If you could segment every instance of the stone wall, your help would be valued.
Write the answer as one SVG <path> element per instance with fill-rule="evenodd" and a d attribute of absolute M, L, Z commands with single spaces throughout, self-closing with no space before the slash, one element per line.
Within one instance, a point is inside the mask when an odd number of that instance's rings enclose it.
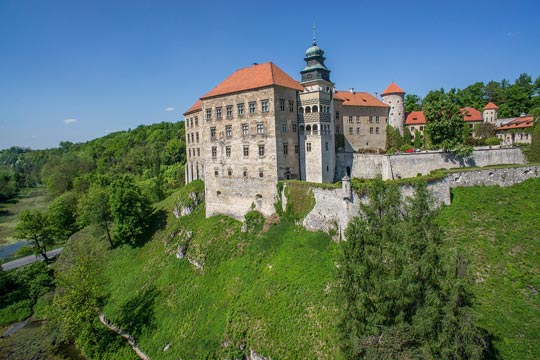
<path fill-rule="evenodd" d="M 312 188 L 316 203 L 311 212 L 305 217 L 303 224 L 306 229 L 312 231 L 317 231 L 321 230 L 327 232 L 331 229 L 337 230 L 340 239 L 344 239 L 343 233 L 351 219 L 359 214 L 361 203 L 366 203 L 368 199 L 365 195 L 361 197 L 346 190 L 346 185 L 342 189 L 331 190 L 319 188 Z M 487 169 L 483 170 L 465 171 L 453 173 L 442 179 L 428 183 L 428 189 L 434 198 L 436 207 L 443 205 L 449 205 L 451 201 L 450 188 L 465 186 L 510 186 L 528 179 L 540 177 L 540 166 L 524 166 L 515 168 Z M 411 185 L 401 185 L 400 190 L 403 197 L 409 197 L 413 195 L 414 189 Z"/>
<path fill-rule="evenodd" d="M 352 170 L 352 177 L 363 178 L 375 178 L 378 173 L 382 175 L 383 180 L 414 177 L 418 174 L 426 175 L 436 169 L 445 169 L 465 167 L 478 167 L 494 165 L 513 164 L 525 164 L 525 159 L 523 154 L 519 148 L 499 148 L 495 149 L 483 148 L 474 150 L 470 158 L 463 159 L 455 157 L 452 153 L 448 153 L 440 151 L 431 151 L 407 154 L 389 155 L 365 154 L 353 154 L 352 164 L 345 166 L 350 166 Z M 348 159 L 350 162 L 350 156 L 339 154 L 341 160 Z M 340 164 L 347 162 L 341 161 Z"/>

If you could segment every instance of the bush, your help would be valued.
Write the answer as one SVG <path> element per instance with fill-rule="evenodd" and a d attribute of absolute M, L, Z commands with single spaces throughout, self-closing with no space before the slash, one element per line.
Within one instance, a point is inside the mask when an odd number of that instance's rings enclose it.
<path fill-rule="evenodd" d="M 261 231 L 265 222 L 265 218 L 263 214 L 258 211 L 254 210 L 251 210 L 245 214 L 245 223 L 247 232 L 252 233 L 257 233 Z"/>
<path fill-rule="evenodd" d="M 400 152 L 407 152 L 405 151 L 409 150 L 413 149 L 413 146 L 409 144 L 404 144 L 399 148 Z"/>
<path fill-rule="evenodd" d="M 485 140 L 485 145 L 491 146 L 495 145 L 499 145 L 500 143 L 500 139 L 496 137 L 490 137 L 486 139 Z"/>

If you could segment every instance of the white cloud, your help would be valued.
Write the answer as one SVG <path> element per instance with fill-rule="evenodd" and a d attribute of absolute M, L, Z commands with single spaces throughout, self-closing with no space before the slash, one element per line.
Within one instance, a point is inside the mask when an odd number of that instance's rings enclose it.
<path fill-rule="evenodd" d="M 75 123 L 79 122 L 78 121 L 78 119 L 72 118 L 68 118 L 63 120 L 65 124 L 69 125 Z"/>
<path fill-rule="evenodd" d="M 171 112 L 175 110 L 175 108 L 173 107 L 168 107 L 164 109 L 164 111 L 169 112 Z"/>

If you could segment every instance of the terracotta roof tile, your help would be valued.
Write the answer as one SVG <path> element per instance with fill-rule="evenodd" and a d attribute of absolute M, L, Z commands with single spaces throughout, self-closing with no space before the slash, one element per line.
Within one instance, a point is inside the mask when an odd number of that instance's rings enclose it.
<path fill-rule="evenodd" d="M 506 130 L 511 129 L 528 128 L 534 126 L 534 120 L 533 116 L 525 116 L 514 119 L 510 122 L 505 124 L 498 127 L 497 126 L 497 130 Z"/>
<path fill-rule="evenodd" d="M 302 91 L 305 89 L 299 83 L 274 64 L 268 61 L 268 63 L 253 65 L 249 67 L 243 68 L 236 71 L 213 89 L 202 97 L 201 99 L 254 89 L 276 85 Z"/>
<path fill-rule="evenodd" d="M 405 122 L 405 125 L 422 125 L 426 124 L 426 120 L 423 111 L 413 111 L 407 115 Z"/>
<path fill-rule="evenodd" d="M 483 110 L 498 109 L 498 106 L 492 102 L 489 102 L 484 108 Z"/>
<path fill-rule="evenodd" d="M 184 115 L 188 115 L 189 114 L 197 111 L 201 111 L 202 109 L 202 102 L 199 98 L 184 114 Z"/>
<path fill-rule="evenodd" d="M 344 101 L 343 106 L 360 106 L 379 107 L 383 107 L 388 108 L 389 106 L 376 98 L 372 95 L 366 92 L 356 92 L 352 93 L 348 91 L 335 91 L 334 98 Z"/>
<path fill-rule="evenodd" d="M 479 111 L 471 107 L 467 107 L 460 109 L 460 110 L 463 116 L 464 121 L 467 122 L 472 122 L 483 121 L 482 113 Z"/>
<path fill-rule="evenodd" d="M 400 88 L 395 82 L 392 82 L 381 94 L 381 95 L 396 94 L 403 94 L 406 92 Z"/>

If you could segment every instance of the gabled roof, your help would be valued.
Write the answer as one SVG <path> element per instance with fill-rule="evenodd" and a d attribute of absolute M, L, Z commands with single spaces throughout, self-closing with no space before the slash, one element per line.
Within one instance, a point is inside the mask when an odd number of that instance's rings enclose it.
<path fill-rule="evenodd" d="M 483 109 L 483 110 L 498 109 L 498 106 L 492 102 L 489 102 Z"/>
<path fill-rule="evenodd" d="M 381 95 L 396 94 L 405 94 L 405 91 L 400 88 L 395 82 L 392 82 L 381 94 Z"/>
<path fill-rule="evenodd" d="M 483 121 L 482 113 L 479 111 L 471 107 L 467 107 L 460 109 L 460 110 L 463 116 L 464 121 L 467 122 L 472 122 Z"/>
<path fill-rule="evenodd" d="M 236 71 L 213 89 L 200 99 L 203 99 L 233 93 L 276 85 L 293 89 L 303 91 L 304 87 L 299 83 L 288 75 L 271 61 L 263 64 L 258 64 L 243 68 Z"/>
<path fill-rule="evenodd" d="M 426 124 L 426 120 L 423 111 L 413 111 L 407 115 L 405 122 L 405 125 L 422 125 Z"/>
<path fill-rule="evenodd" d="M 194 112 L 201 111 L 202 109 L 202 101 L 199 99 L 183 114 L 186 115 L 190 114 Z"/>
<path fill-rule="evenodd" d="M 523 116 L 518 118 L 517 118 L 505 124 L 498 127 L 497 126 L 497 130 L 504 130 L 513 129 L 528 128 L 533 126 L 534 124 L 534 117 L 532 116 Z"/>
<path fill-rule="evenodd" d="M 376 98 L 372 95 L 366 92 L 355 92 L 351 93 L 350 91 L 336 91 L 333 98 L 344 101 L 342 106 L 360 106 L 379 107 L 383 107 L 388 108 L 389 106 Z"/>

